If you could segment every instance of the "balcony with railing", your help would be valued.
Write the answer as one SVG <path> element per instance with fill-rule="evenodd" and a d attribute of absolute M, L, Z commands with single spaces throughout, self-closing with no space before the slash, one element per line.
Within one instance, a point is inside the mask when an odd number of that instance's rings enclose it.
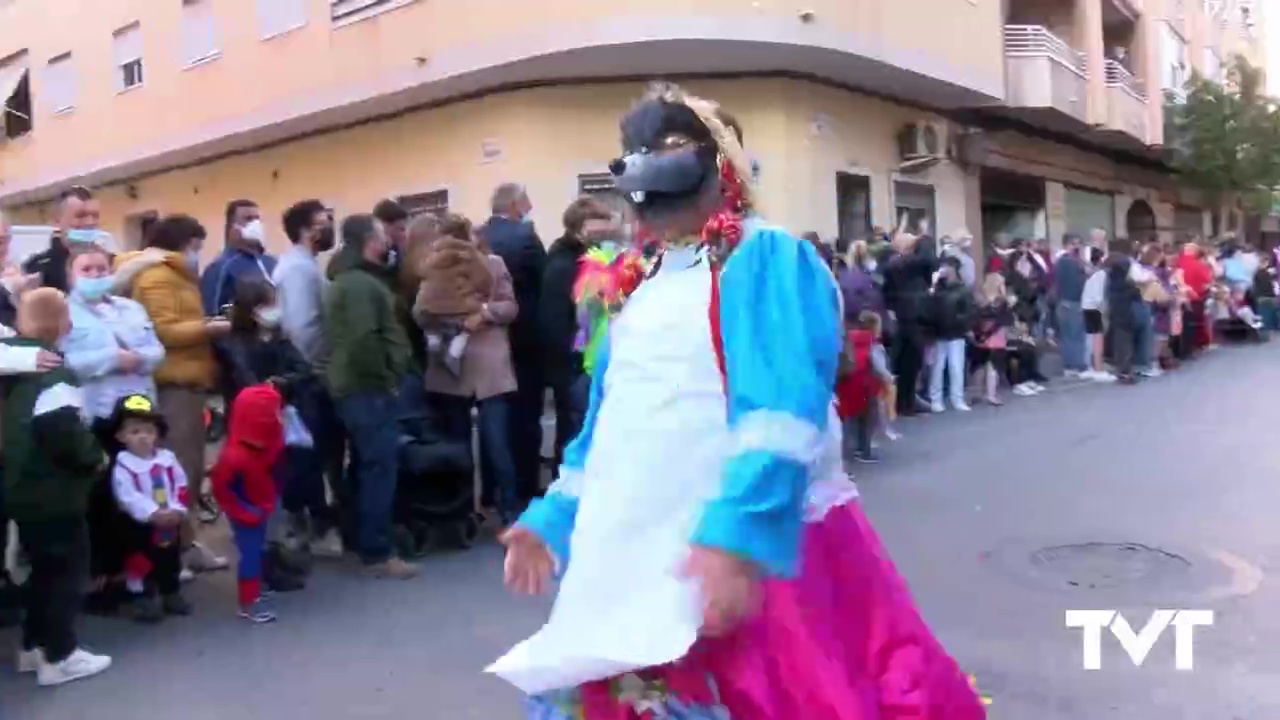
<path fill-rule="evenodd" d="M 1148 124 L 1149 120 L 1148 97 L 1145 82 L 1134 75 L 1119 62 L 1113 59 L 1107 59 L 1104 64 L 1105 82 L 1107 94 L 1107 114 L 1106 125 L 1107 129 L 1125 133 L 1134 137 L 1145 143 L 1149 140 Z"/>
<path fill-rule="evenodd" d="M 1087 121 L 1086 108 L 1088 65 L 1085 54 L 1050 32 L 1048 28 L 1036 25 L 1006 25 L 1004 30 L 1006 73 L 1006 101 L 1011 107 L 1055 111 L 1082 122 Z"/>

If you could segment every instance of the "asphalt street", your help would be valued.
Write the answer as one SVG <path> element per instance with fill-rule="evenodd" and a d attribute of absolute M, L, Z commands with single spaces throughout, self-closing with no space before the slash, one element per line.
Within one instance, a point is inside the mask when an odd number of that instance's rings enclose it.
<path fill-rule="evenodd" d="M 989 717 L 1005 720 L 1272 720 L 1280 716 L 1280 647 L 1280 594 L 1263 575 L 1280 557 L 1280 534 L 1276 522 L 1280 465 L 1275 388 L 1280 387 L 1280 342 L 1269 346 L 1221 349 L 1173 374 L 1132 387 L 1077 385 L 993 408 L 902 422 L 906 438 L 885 448 L 882 465 L 853 468 L 867 509 L 938 635 L 993 699 Z M 509 597 L 500 586 L 500 552 L 491 544 L 466 553 L 433 556 L 419 580 L 398 582 L 367 580 L 341 564 L 322 567 L 307 591 L 278 599 L 280 623 L 253 627 L 235 619 L 231 576 L 205 576 L 189 589 L 199 614 L 152 629 L 101 619 L 85 623 L 84 641 L 115 657 L 115 667 L 102 677 L 46 691 L 0 662 L 0 717 L 4 720 L 134 720 L 139 717 L 208 720 L 391 718 L 514 720 L 520 716 L 515 692 L 482 672 L 484 665 L 540 625 L 548 602 Z M 1175 670 L 1173 629 L 1159 637 L 1143 667 L 1134 667 L 1113 636 L 1104 636 L 1101 670 L 1083 671 L 1081 632 L 1064 627 L 1067 609 L 1118 609 L 1139 629 L 1154 609 L 1214 609 L 1215 624 L 1194 633 L 1194 669 Z M 8 631 L 0 633 L 0 648 L 17 642 Z"/>

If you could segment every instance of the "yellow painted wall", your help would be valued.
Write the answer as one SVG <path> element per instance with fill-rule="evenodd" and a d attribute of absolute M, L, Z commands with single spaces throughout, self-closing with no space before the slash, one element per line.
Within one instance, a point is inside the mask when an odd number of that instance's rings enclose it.
<path fill-rule="evenodd" d="M 126 216 L 147 211 L 189 213 L 200 219 L 212 235 L 205 256 L 219 251 L 224 204 L 240 196 L 258 201 L 269 221 L 278 219 L 289 203 L 314 196 L 332 204 L 340 215 L 368 210 L 381 198 L 448 188 L 452 208 L 480 221 L 488 215 L 490 190 L 503 181 L 523 182 L 529 189 L 538 231 L 548 243 L 561 233 L 560 212 L 576 196 L 579 173 L 602 172 L 619 151 L 617 120 L 644 90 L 643 83 L 626 82 L 522 90 L 414 113 L 133 181 L 137 199 L 128 198 L 125 184 L 102 188 L 103 227 L 124 240 Z M 836 233 L 835 172 L 856 167 L 871 173 L 876 224 L 892 225 L 891 174 L 897 163 L 895 137 L 901 123 L 928 118 L 917 111 L 809 82 L 777 79 L 689 82 L 690 91 L 718 100 L 744 124 L 747 148 L 761 164 L 760 193 L 768 217 L 799 232 L 813 229 L 828 237 Z M 940 232 L 965 224 L 963 175 L 946 162 L 920 177 L 936 186 Z M 16 223 L 46 223 L 52 219 L 48 205 L 11 209 L 10 218 Z M 270 248 L 277 252 L 288 244 L 278 221 L 268 223 Z M 830 132 L 814 137 L 810 126 L 817 115 L 830 118 Z M 486 161 L 482 148 L 485 144 L 502 149 L 499 159 Z"/>
<path fill-rule="evenodd" d="M 798 41 L 822 44 L 831 33 L 842 34 L 883 52 L 885 60 L 929 57 L 932 70 L 948 80 L 947 75 L 999 77 L 1003 65 L 999 0 L 916 0 L 908 4 L 874 0 L 811 0 L 800 4 L 787 0 L 538 0 L 472 0 L 468 2 L 421 0 L 363 21 L 336 26 L 330 21 L 328 0 L 308 0 L 307 24 L 286 34 L 265 39 L 257 19 L 257 0 L 213 0 L 222 56 L 188 69 L 182 56 L 182 3 L 177 0 L 23 0 L 0 8 L 0 59 L 25 49 L 29 55 L 36 106 L 35 132 L 0 150 L 0 182 L 120 160 L 159 143 L 181 142 L 188 133 L 231 118 L 252 117 L 296 97 L 343 92 L 405 73 L 417 73 L 427 82 L 435 62 L 481 68 L 511 61 L 503 53 L 539 36 L 555 35 L 565 43 L 590 46 L 605 28 L 633 28 L 638 42 L 672 35 L 705 20 L 766 20 L 780 28 L 813 30 Z M 117 91 L 111 33 L 133 22 L 141 22 L 145 84 L 122 93 Z M 74 111 L 56 115 L 42 101 L 47 61 L 71 51 L 77 89 Z M 800 19 L 802 9 L 813 12 L 807 24 Z"/>

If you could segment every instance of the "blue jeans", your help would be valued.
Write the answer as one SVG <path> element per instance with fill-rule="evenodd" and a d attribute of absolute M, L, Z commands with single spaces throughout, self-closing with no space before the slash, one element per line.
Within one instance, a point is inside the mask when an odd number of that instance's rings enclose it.
<path fill-rule="evenodd" d="M 398 401 L 393 393 L 364 392 L 338 398 L 338 411 L 347 432 L 351 447 L 355 510 L 354 516 L 357 549 L 364 563 L 374 564 L 386 561 L 393 554 L 391 537 L 394 501 L 398 476 Z"/>
<path fill-rule="evenodd" d="M 1069 370 L 1083 372 L 1089 368 L 1088 353 L 1085 334 L 1082 305 L 1078 301 L 1059 301 L 1057 308 L 1058 339 L 1062 362 L 1065 370 Z"/>
<path fill-rule="evenodd" d="M 930 403 L 936 406 L 942 403 L 944 372 L 948 374 L 947 381 L 949 387 L 951 403 L 955 406 L 964 405 L 966 369 L 966 339 L 958 339 L 944 339 L 935 341 L 933 364 L 930 369 L 929 396 Z"/>
<path fill-rule="evenodd" d="M 482 476 L 492 489 L 494 503 L 505 521 L 515 521 L 522 509 L 521 485 L 512 450 L 511 435 L 512 393 L 487 398 L 478 402 L 478 427 Z"/>
<path fill-rule="evenodd" d="M 1154 320 L 1152 310 L 1148 303 L 1141 301 L 1134 303 L 1133 313 L 1134 317 L 1134 367 L 1139 371 L 1151 369 L 1154 359 Z"/>

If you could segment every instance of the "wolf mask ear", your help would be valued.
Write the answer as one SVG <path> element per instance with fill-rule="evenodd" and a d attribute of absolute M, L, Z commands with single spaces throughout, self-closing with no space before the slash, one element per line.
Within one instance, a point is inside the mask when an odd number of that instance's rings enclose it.
<path fill-rule="evenodd" d="M 53 288 L 38 288 L 23 295 L 18 308 L 17 320 L 18 330 L 22 335 L 51 343 L 57 341 L 69 328 L 69 317 L 66 299 L 62 292 Z"/>

